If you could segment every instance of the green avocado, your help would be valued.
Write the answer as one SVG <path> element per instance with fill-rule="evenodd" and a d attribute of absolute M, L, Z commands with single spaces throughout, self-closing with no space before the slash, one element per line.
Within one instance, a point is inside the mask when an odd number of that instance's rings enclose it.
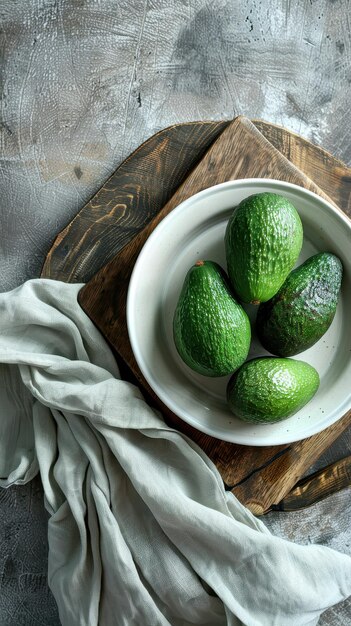
<path fill-rule="evenodd" d="M 180 356 L 189 367 L 201 374 L 214 377 L 228 375 L 237 369 L 245 360 L 249 351 L 251 336 L 251 328 L 247 314 L 233 296 L 223 269 L 213 261 L 198 261 L 187 273 L 176 308 L 173 321 L 173 333 L 175 345 Z"/>
<path fill-rule="evenodd" d="M 300 218 L 295 208 L 289 200 L 279 195 L 272 193 L 261 193 L 250 196 L 242 201 L 234 211 L 227 225 L 225 236 L 225 245 L 227 265 L 230 282 L 237 296 L 244 302 L 255 304 L 269 300 L 276 294 L 295 264 L 301 250 L 303 237 L 303 230 Z"/>
<path fill-rule="evenodd" d="M 340 261 L 334 254 L 324 252 L 314 255 L 296 269 L 292 271 L 278 292 L 270 301 L 260 305 L 256 321 L 257 334 L 263 346 L 271 353 L 284 357 L 296 355 L 314 345 L 324 334 L 332 323 L 336 310 L 342 277 L 342 265 Z"/>
<path fill-rule="evenodd" d="M 227 401 L 232 412 L 243 421 L 257 423 L 274 423 L 282 420 L 294 414 L 310 401 L 317 391 L 320 382 L 318 373 L 312 366 L 302 361 L 275 357 L 260 357 L 247 362 L 231 377 L 227 387 Z"/>

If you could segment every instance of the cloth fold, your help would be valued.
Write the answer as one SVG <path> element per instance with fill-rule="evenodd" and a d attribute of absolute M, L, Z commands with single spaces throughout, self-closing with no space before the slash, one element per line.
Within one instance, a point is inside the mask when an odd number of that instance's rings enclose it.
<path fill-rule="evenodd" d="M 30 481 L 39 470 L 45 493 L 45 505 L 51 516 L 48 525 L 49 551 L 49 584 L 55 597 L 63 626 L 301 626 L 316 624 L 323 610 L 351 595 L 351 557 L 319 545 L 300 546 L 274 536 L 232 494 L 225 491 L 218 471 L 200 448 L 184 435 L 167 426 L 160 415 L 147 405 L 138 388 L 120 378 L 116 363 L 106 342 L 78 304 L 77 295 L 81 286 L 36 278 L 10 292 L 0 295 L 0 486 L 5 487 Z"/>

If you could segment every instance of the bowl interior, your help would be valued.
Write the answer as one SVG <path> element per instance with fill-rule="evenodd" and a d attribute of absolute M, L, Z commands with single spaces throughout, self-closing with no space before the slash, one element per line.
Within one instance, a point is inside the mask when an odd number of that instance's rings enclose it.
<path fill-rule="evenodd" d="M 133 271 L 128 294 L 127 311 L 128 329 L 132 346 L 138 365 L 152 388 L 165 404 L 180 417 L 202 431 L 225 440 L 248 445 L 278 445 L 305 438 L 325 428 L 343 415 L 350 406 L 351 354 L 351 326 L 348 322 L 348 313 L 351 309 L 351 267 L 348 253 L 351 233 L 350 224 L 343 214 L 315 195 L 297 186 L 282 182 L 257 179 L 249 179 L 241 181 L 232 181 L 203 191 L 184 202 L 162 221 L 149 238 L 141 252 Z M 293 358 L 308 362 L 316 368 L 321 378 L 321 386 L 312 401 L 292 417 L 274 425 L 256 425 L 243 423 L 229 411 L 225 398 L 226 385 L 230 377 L 212 378 L 199 375 L 183 363 L 175 348 L 172 329 L 173 315 L 187 270 L 200 258 L 216 261 L 226 270 L 224 235 L 228 220 L 235 206 L 248 195 L 269 191 L 285 196 L 294 204 L 302 220 L 304 231 L 303 246 L 297 265 L 319 251 L 334 252 L 341 260 L 344 267 L 343 284 L 335 318 L 327 333 L 313 347 Z M 253 338 L 248 359 L 267 354 L 255 336 L 254 325 L 257 308 L 250 305 L 244 306 L 252 322 Z"/>

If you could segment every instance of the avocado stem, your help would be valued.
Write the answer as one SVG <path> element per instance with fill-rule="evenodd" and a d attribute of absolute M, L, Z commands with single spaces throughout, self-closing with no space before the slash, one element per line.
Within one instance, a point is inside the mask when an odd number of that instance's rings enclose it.
<path fill-rule="evenodd" d="M 250 302 L 250 304 L 255 305 L 259 305 L 260 303 L 260 301 L 258 300 L 254 300 Z"/>
<path fill-rule="evenodd" d="M 202 266 L 206 263 L 202 260 L 198 260 L 195 264 L 195 266 Z"/>

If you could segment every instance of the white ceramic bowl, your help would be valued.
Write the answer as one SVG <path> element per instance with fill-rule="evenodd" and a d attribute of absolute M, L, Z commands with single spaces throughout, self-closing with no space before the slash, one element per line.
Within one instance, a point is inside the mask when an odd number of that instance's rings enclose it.
<path fill-rule="evenodd" d="M 225 183 L 209 188 L 193 196 L 178 206 L 158 225 L 145 244 L 135 264 L 128 292 L 127 307 L 128 330 L 135 358 L 145 378 L 161 400 L 178 416 L 199 430 L 221 439 L 241 444 L 261 446 L 283 444 L 303 439 L 324 429 L 339 419 L 351 406 L 351 223 L 343 213 L 315 194 L 293 184 L 267 179 L 245 179 Z M 230 377 L 212 378 L 198 375 L 183 363 L 175 348 L 172 331 L 173 314 L 186 273 L 198 259 L 214 260 L 226 269 L 224 242 L 225 229 L 233 208 L 247 196 L 267 191 L 277 193 L 289 199 L 299 212 L 304 227 L 304 242 L 297 265 L 315 253 L 323 251 L 334 252 L 345 266 L 341 294 L 333 323 L 325 335 L 312 348 L 294 357 L 312 364 L 319 373 L 321 380 L 320 388 L 314 398 L 294 416 L 273 425 L 249 424 L 239 420 L 229 411 L 225 397 L 225 388 Z M 254 336 L 248 358 L 268 354 Z M 256 314 L 256 307 L 248 305 L 246 309 L 253 321 Z"/>

